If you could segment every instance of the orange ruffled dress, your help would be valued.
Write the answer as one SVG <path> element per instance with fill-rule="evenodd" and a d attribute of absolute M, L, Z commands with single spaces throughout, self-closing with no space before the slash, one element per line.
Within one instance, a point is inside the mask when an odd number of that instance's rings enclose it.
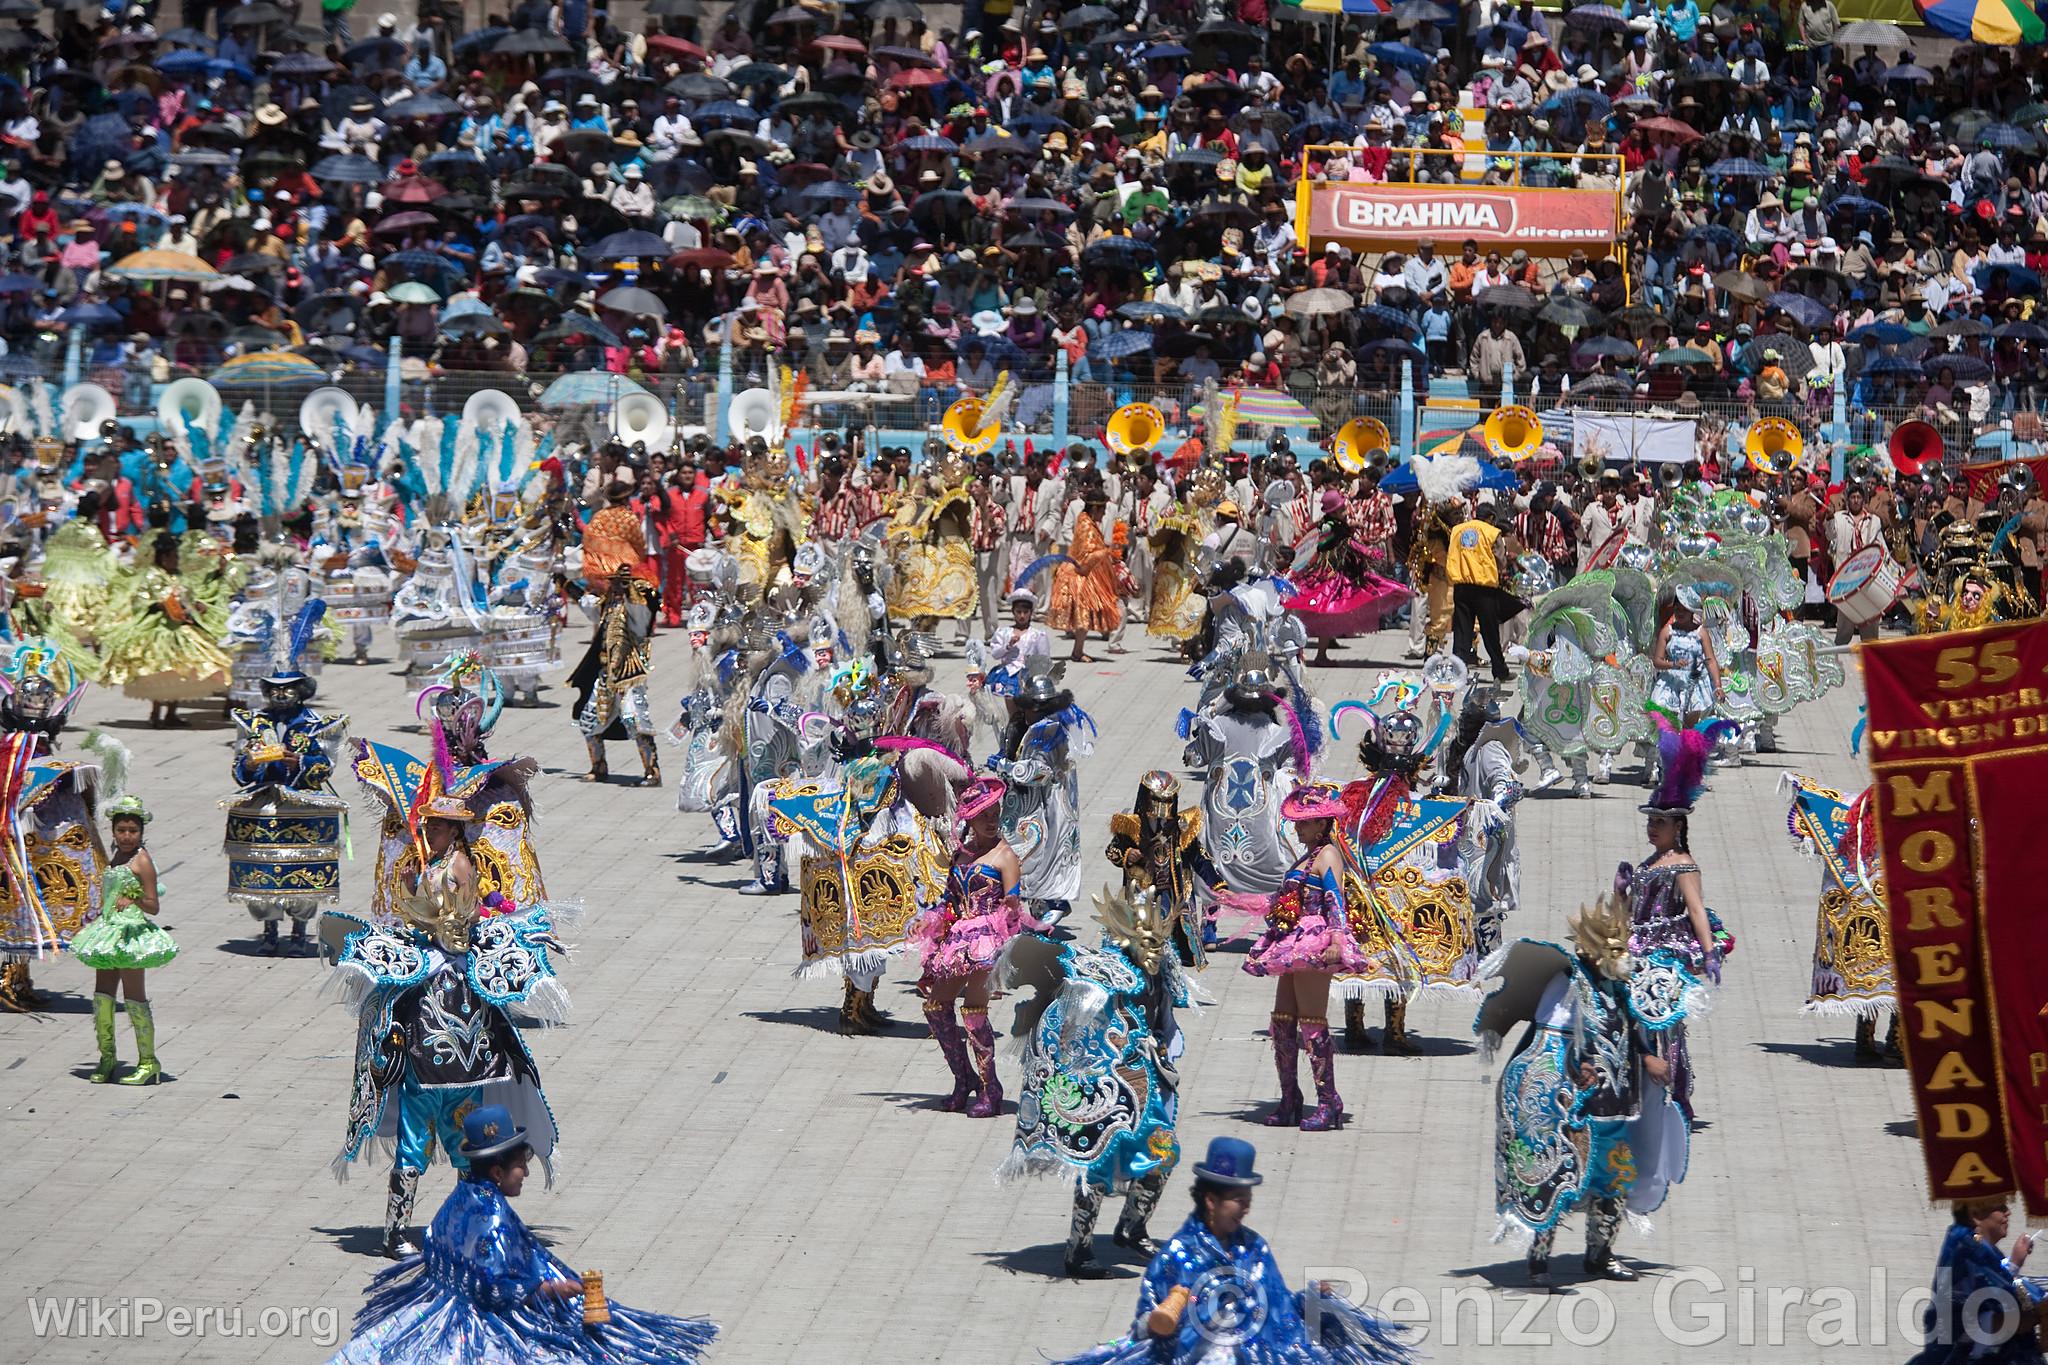
<path fill-rule="evenodd" d="M 1115 551 L 1105 540 L 1095 520 L 1084 513 L 1077 517 L 1073 539 L 1067 553 L 1072 563 L 1057 566 L 1046 617 L 1048 627 L 1058 633 L 1085 632 L 1107 635 L 1114 632 L 1123 620 L 1119 579 L 1122 566 Z"/>

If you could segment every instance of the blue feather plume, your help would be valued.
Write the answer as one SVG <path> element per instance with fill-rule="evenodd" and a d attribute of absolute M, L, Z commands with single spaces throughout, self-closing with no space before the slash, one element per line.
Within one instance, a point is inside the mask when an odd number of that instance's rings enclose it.
<path fill-rule="evenodd" d="M 301 669 L 300 660 L 311 643 L 314 634 L 326 611 L 325 601 L 316 599 L 303 605 L 292 620 L 288 642 L 289 649 L 288 666 L 293 669 Z"/>
<path fill-rule="evenodd" d="M 1054 553 L 1039 557 L 1013 576 L 1013 591 L 1026 588 L 1033 577 L 1050 567 L 1062 564 L 1073 564 L 1071 557 L 1060 553 Z"/>

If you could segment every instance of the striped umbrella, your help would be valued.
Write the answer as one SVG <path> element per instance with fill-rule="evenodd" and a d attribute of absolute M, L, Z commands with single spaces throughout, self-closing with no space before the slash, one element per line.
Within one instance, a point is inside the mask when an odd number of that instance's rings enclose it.
<path fill-rule="evenodd" d="M 1239 423 L 1290 427 L 1315 428 L 1319 421 L 1305 406 L 1287 394 L 1275 390 L 1260 388 L 1249 388 L 1237 391 L 1235 409 Z"/>
<path fill-rule="evenodd" d="M 186 253 L 156 249 L 133 253 L 115 263 L 108 273 L 119 278 L 144 281 L 199 280 L 212 278 L 219 272 L 198 257 Z"/>
<path fill-rule="evenodd" d="M 2010 46 L 2041 43 L 2048 34 L 2048 28 L 2027 0 L 1914 0 L 1926 25 L 1952 38 L 1989 45 Z"/>
<path fill-rule="evenodd" d="M 294 383 L 323 383 L 328 379 L 327 372 L 309 358 L 288 351 L 266 350 L 231 358 L 208 378 L 218 387 L 260 387 Z"/>

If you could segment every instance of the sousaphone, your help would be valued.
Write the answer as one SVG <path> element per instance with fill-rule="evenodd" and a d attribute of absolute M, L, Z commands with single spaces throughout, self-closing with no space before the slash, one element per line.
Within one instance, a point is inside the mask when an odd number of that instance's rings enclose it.
<path fill-rule="evenodd" d="M 1332 455 L 1339 468 L 1348 475 L 1356 475 L 1362 472 L 1375 454 L 1384 457 L 1391 448 L 1391 434 L 1385 423 L 1374 417 L 1357 417 L 1345 423 L 1332 440 Z"/>

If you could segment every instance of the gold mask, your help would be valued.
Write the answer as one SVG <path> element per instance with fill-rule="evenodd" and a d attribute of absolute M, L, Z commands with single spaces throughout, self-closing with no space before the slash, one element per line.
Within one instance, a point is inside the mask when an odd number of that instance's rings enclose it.
<path fill-rule="evenodd" d="M 1118 948 L 1148 975 L 1157 973 L 1171 948 L 1171 936 L 1174 918 L 1147 890 L 1126 895 L 1122 890 L 1106 888 L 1095 896 L 1096 914 L 1112 945 Z"/>
<path fill-rule="evenodd" d="M 1629 950 L 1632 921 L 1628 903 L 1619 893 L 1609 892 L 1592 905 L 1583 907 L 1568 920 L 1578 952 L 1610 980 L 1622 980 L 1629 976 L 1634 966 Z"/>

